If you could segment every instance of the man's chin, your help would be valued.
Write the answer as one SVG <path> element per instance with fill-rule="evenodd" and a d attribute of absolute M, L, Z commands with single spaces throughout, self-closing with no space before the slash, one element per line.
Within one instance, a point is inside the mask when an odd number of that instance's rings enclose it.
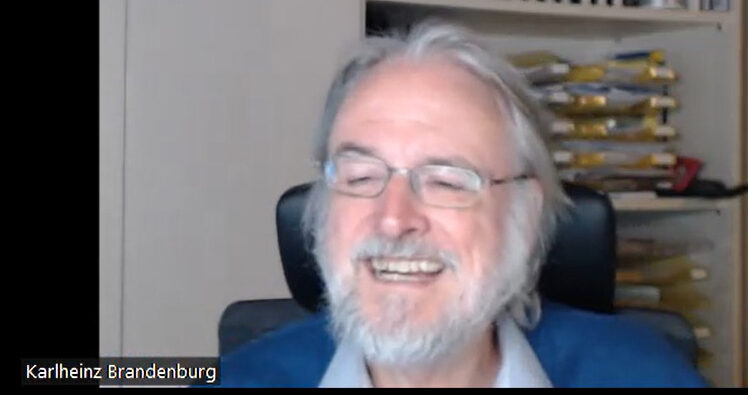
<path fill-rule="evenodd" d="M 435 328 L 440 326 L 440 323 L 425 323 L 421 321 L 402 319 L 398 317 L 395 319 L 387 319 L 387 317 L 377 317 L 379 318 L 367 322 L 366 325 L 372 335 L 382 338 L 395 335 L 414 337 L 417 338 L 429 335 Z"/>
<path fill-rule="evenodd" d="M 356 338 L 358 345 L 362 350 L 366 358 L 370 362 L 396 366 L 426 365 L 438 360 L 448 354 L 452 350 L 459 349 L 464 340 L 459 332 L 455 332 L 446 327 L 405 327 L 391 322 L 389 330 L 370 327 L 368 331 L 364 327 Z"/>
<path fill-rule="evenodd" d="M 369 298 L 370 302 L 362 305 L 360 312 L 367 326 L 378 332 L 384 333 L 423 332 L 431 328 L 438 327 L 444 323 L 437 317 L 432 317 L 426 316 L 426 312 L 431 308 L 427 302 L 411 295 L 397 294 L 387 294 Z M 442 316 L 445 312 L 441 312 Z"/>

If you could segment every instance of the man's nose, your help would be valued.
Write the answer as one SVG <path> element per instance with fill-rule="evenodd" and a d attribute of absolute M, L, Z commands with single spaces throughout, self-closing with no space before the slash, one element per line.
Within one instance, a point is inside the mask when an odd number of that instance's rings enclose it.
<path fill-rule="evenodd" d="M 425 233 L 428 229 L 429 223 L 427 218 L 422 211 L 421 204 L 411 187 L 407 176 L 403 176 L 399 174 L 393 174 L 387 185 L 382 193 L 377 199 L 377 224 L 379 232 L 384 235 L 393 238 L 400 238 L 410 236 L 417 236 Z"/>

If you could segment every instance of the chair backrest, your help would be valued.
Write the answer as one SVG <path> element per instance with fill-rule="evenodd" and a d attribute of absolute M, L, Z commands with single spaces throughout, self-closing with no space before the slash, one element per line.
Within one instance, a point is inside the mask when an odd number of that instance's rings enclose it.
<path fill-rule="evenodd" d="M 611 313 L 613 309 L 613 301 L 615 274 L 615 215 L 608 196 L 584 187 L 567 184 L 563 187 L 574 204 L 569 216 L 561 221 L 545 265 L 541 270 L 539 288 L 541 295 L 562 303 L 593 311 Z M 311 184 L 302 184 L 289 189 L 279 199 L 276 209 L 276 220 L 279 248 L 285 277 L 293 298 L 303 307 L 315 312 L 325 306 L 322 296 L 323 285 L 316 269 L 316 262 L 302 234 L 301 227 L 301 218 Z"/>
<path fill-rule="evenodd" d="M 542 269 L 539 284 L 540 291 L 545 297 L 579 308 L 612 314 L 615 279 L 615 231 L 614 212 L 607 196 L 586 188 L 570 185 L 564 185 L 565 190 L 575 205 L 569 216 L 561 222 L 545 264 Z M 221 356 L 265 333 L 294 321 L 300 320 L 323 307 L 322 283 L 317 274 L 315 261 L 304 241 L 300 224 L 310 185 L 305 184 L 291 188 L 282 195 L 276 208 L 277 231 L 281 257 L 286 280 L 294 299 L 283 299 L 240 301 L 231 304 L 224 312 L 219 323 L 219 341 Z M 688 323 L 680 316 L 676 314 L 634 309 L 624 309 L 615 312 L 646 323 L 663 332 L 684 354 L 688 359 L 695 363 L 697 346 L 696 340 Z"/>
<path fill-rule="evenodd" d="M 304 318 L 311 314 L 308 310 L 304 309 L 294 299 L 263 299 L 259 300 L 244 300 L 233 302 L 223 312 L 219 322 L 218 334 L 220 355 L 225 355 L 242 345 L 263 335 L 287 324 Z"/>

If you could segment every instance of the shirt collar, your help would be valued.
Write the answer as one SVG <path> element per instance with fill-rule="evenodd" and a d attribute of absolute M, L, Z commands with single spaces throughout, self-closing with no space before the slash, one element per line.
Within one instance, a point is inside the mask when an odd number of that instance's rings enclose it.
<path fill-rule="evenodd" d="M 496 327 L 496 334 L 502 357 L 501 364 L 493 387 L 498 388 L 523 387 L 552 387 L 551 383 L 526 338 L 512 318 L 506 316 Z M 334 355 L 319 385 L 324 388 L 335 387 L 360 388 L 371 388 L 372 384 L 365 365 L 363 355 L 358 347 L 347 339 L 343 339 L 338 346 Z"/>

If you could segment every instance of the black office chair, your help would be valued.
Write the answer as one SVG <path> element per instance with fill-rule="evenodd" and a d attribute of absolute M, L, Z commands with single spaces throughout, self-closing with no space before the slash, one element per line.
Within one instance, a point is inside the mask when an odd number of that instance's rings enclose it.
<path fill-rule="evenodd" d="M 574 205 L 568 216 L 561 221 L 545 264 L 542 268 L 538 286 L 542 296 L 555 301 L 579 308 L 604 313 L 614 313 L 613 299 L 615 282 L 616 255 L 615 214 L 607 195 L 579 186 L 565 183 L 564 188 Z M 282 195 L 276 207 L 276 221 L 279 247 L 285 278 L 293 298 L 234 302 L 224 311 L 219 326 L 219 348 L 222 355 L 270 330 L 303 318 L 312 313 L 324 308 L 323 285 L 315 269 L 316 263 L 301 232 L 301 217 L 311 184 L 303 184 L 291 188 Z M 669 330 L 688 355 L 694 360 L 696 351 L 695 340 L 683 334 L 683 330 L 675 331 Z"/>

